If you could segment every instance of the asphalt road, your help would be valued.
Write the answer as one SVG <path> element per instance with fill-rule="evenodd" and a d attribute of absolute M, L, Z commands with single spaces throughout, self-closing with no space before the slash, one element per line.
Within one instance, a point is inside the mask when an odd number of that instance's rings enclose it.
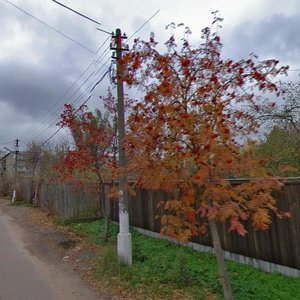
<path fill-rule="evenodd" d="M 67 271 L 58 264 L 54 265 L 40 259 L 30 253 L 24 239 L 25 232 L 13 219 L 2 210 L 0 205 L 0 300 L 93 300 L 100 299 L 95 293 L 82 282 L 77 274 Z"/>

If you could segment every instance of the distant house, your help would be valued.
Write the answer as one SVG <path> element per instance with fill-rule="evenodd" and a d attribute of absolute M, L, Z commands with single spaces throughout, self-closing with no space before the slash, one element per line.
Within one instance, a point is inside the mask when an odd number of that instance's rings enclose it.
<path fill-rule="evenodd" d="M 1 176 L 6 175 L 12 175 L 14 171 L 15 159 L 14 154 L 10 153 L 7 153 L 1 157 L 0 160 L 0 172 Z"/>
<path fill-rule="evenodd" d="M 13 176 L 15 172 L 15 154 L 12 152 L 11 152 L 4 154 L 0 159 L 0 175 L 2 176 L 5 174 L 9 176 Z M 29 174 L 29 172 L 26 161 L 26 152 L 19 152 L 18 159 L 17 167 L 17 171 L 19 175 L 25 175 L 25 176 Z"/>

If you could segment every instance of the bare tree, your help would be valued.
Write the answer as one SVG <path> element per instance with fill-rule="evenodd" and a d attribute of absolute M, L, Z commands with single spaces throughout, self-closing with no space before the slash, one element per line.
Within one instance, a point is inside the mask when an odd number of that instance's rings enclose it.
<path fill-rule="evenodd" d="M 300 82 L 290 82 L 286 83 L 280 82 L 279 87 L 283 92 L 282 103 L 275 105 L 269 105 L 264 107 L 259 113 L 259 117 L 263 122 L 267 122 L 273 127 L 274 125 L 282 127 L 288 130 L 295 131 L 296 134 L 300 133 Z"/>
<path fill-rule="evenodd" d="M 30 203 L 38 203 L 38 197 L 41 186 L 44 182 L 57 178 L 57 172 L 55 168 L 57 163 L 68 149 L 69 146 L 67 141 L 62 141 L 58 144 L 53 145 L 49 143 L 37 142 L 33 141 L 28 144 L 24 155 L 26 166 L 30 176 L 32 189 L 32 194 L 30 198 Z"/>

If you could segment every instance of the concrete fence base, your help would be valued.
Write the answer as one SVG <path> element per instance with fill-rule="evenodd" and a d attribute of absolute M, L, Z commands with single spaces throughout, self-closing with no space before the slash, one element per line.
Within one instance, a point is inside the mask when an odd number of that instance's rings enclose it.
<path fill-rule="evenodd" d="M 261 260 L 244 256 L 226 251 L 224 253 L 225 259 L 243 264 L 252 266 L 254 267 L 270 273 L 279 273 L 291 277 L 300 277 L 300 270 L 281 265 L 276 264 Z M 186 244 L 180 243 L 185 246 L 189 247 L 196 251 L 201 252 L 208 252 L 213 253 L 214 249 L 211 247 L 203 245 L 196 243 L 190 242 Z M 168 241 L 175 242 L 164 235 L 163 237 L 161 234 L 147 230 L 136 227 L 132 227 L 136 230 L 141 234 L 156 238 L 170 240 Z"/>

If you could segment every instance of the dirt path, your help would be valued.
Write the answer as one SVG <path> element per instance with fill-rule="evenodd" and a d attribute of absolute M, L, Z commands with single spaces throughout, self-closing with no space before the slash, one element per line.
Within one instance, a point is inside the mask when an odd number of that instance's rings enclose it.
<path fill-rule="evenodd" d="M 83 246 L 84 242 L 77 237 L 70 240 L 70 235 L 60 230 L 56 230 L 50 223 L 45 214 L 39 211 L 19 206 L 9 206 L 9 201 L 1 199 L 0 202 L 0 300 L 76 300 L 83 300 L 110 299 L 108 295 L 101 296 L 97 295 L 96 291 L 89 286 L 89 277 L 80 278 L 80 275 L 89 274 L 89 260 L 96 256 L 94 249 Z"/>

